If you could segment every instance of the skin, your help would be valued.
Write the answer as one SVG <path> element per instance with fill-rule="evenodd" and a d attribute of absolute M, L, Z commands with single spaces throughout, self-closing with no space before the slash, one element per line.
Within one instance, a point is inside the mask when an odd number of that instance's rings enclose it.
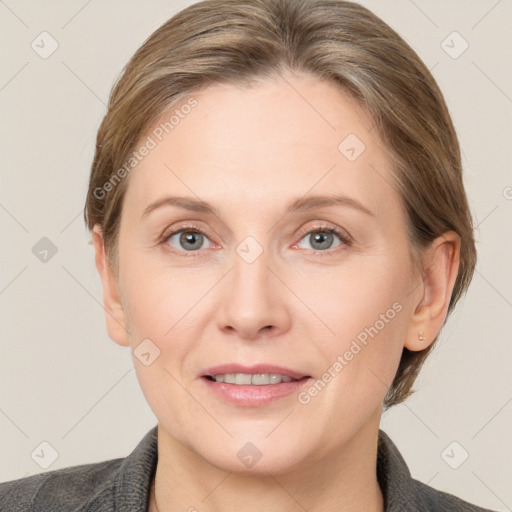
<path fill-rule="evenodd" d="M 108 262 L 99 225 L 93 229 L 97 267 L 102 279 L 108 334 L 116 343 L 134 349 L 148 337 L 161 353 L 148 367 L 133 357 L 141 388 L 158 421 L 158 461 L 155 490 L 158 510 L 245 511 L 384 511 L 384 503 L 376 475 L 377 440 L 383 400 L 397 370 L 403 347 L 421 351 L 433 342 L 445 318 L 458 267 L 459 241 L 452 231 L 435 240 L 423 255 L 423 272 L 412 261 L 401 197 L 391 185 L 392 162 L 370 119 L 355 101 L 333 84 L 302 73 L 287 74 L 244 89 L 228 84 L 214 84 L 192 95 L 199 103 L 142 161 L 130 175 L 121 217 L 118 274 Z M 280 365 L 319 379 L 365 328 L 372 325 L 396 302 L 402 308 L 307 405 L 299 403 L 296 393 L 259 408 L 241 408 L 222 400 L 209 391 L 199 374 L 210 366 L 231 362 L 243 364 L 269 363 Z M 337 193 L 358 201 L 373 214 L 345 205 L 319 207 L 308 211 L 284 213 L 290 202 L 301 197 Z M 167 196 L 186 196 L 205 201 L 215 206 L 216 215 L 166 205 L 143 217 L 148 205 Z M 206 235 L 193 250 L 176 235 L 166 241 L 159 236 L 173 226 L 190 232 L 189 221 Z M 367 147 L 355 161 L 349 161 L 337 148 L 348 134 L 355 134 Z M 263 253 L 250 264 L 235 251 L 249 234 L 259 243 Z M 249 470 L 236 455 L 249 440 L 261 451 L 262 458 Z M 348 245 L 334 235 L 322 245 L 313 237 L 326 226 L 338 227 L 352 237 Z M 152 494 L 148 510 L 156 510 Z"/>

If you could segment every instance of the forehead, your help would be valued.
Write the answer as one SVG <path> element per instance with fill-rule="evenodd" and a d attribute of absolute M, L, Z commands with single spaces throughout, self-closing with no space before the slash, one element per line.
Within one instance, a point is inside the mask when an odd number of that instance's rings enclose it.
<path fill-rule="evenodd" d="M 149 130 L 142 140 L 152 139 L 154 146 L 131 173 L 125 202 L 137 204 L 139 209 L 166 194 L 196 196 L 216 204 L 240 201 L 239 206 L 268 208 L 272 204 L 285 202 L 308 193 L 342 192 L 373 203 L 398 202 L 398 196 L 392 184 L 390 159 L 369 116 L 358 103 L 335 83 L 304 74 L 288 74 L 274 79 L 262 80 L 251 87 L 242 88 L 232 84 L 214 84 L 189 96 L 166 112 Z"/>

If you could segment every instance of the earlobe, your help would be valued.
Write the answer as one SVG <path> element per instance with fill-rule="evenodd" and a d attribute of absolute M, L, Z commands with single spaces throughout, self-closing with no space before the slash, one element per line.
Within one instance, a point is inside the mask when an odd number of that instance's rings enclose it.
<path fill-rule="evenodd" d="M 92 230 L 93 239 L 95 250 L 95 263 L 102 282 L 103 292 L 103 305 L 105 312 L 106 325 L 108 334 L 113 341 L 122 346 L 129 346 L 129 338 L 126 323 L 125 314 L 119 292 L 118 282 L 107 256 L 102 231 L 100 226 L 97 223 Z"/>
<path fill-rule="evenodd" d="M 411 320 L 408 330 L 404 346 L 412 351 L 424 350 L 434 341 L 442 327 L 446 317 L 453 289 L 459 269 L 460 241 L 459 237 L 454 231 L 448 231 L 433 241 L 423 258 L 425 269 L 422 276 L 422 286 L 417 288 L 422 292 Z"/>

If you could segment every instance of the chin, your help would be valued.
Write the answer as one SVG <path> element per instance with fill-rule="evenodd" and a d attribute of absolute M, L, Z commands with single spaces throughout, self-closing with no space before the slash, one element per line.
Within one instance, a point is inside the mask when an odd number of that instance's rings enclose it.
<path fill-rule="evenodd" d="M 197 447 L 196 453 L 213 466 L 223 471 L 248 476 L 263 476 L 285 474 L 294 471 L 307 457 L 307 451 L 303 443 L 295 440 L 289 436 L 286 440 L 283 436 L 272 439 L 258 439 L 247 436 L 236 437 L 220 441 L 215 447 L 211 441 L 206 445 Z"/>

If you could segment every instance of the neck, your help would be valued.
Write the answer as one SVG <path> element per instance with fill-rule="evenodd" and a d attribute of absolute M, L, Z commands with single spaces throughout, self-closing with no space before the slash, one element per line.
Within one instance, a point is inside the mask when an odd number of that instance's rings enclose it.
<path fill-rule="evenodd" d="M 151 491 L 149 512 L 167 512 L 171 510 L 183 510 L 191 512 L 229 512 L 243 510 L 249 512 L 266 510 L 322 512 L 336 510 L 342 512 L 385 512 L 384 502 L 376 471 L 378 432 L 373 423 L 368 423 L 337 452 L 328 459 L 308 461 L 288 472 L 275 475 L 268 473 L 247 476 L 224 471 L 212 465 L 171 437 L 162 426 L 158 424 L 158 461 L 155 478 Z"/>

